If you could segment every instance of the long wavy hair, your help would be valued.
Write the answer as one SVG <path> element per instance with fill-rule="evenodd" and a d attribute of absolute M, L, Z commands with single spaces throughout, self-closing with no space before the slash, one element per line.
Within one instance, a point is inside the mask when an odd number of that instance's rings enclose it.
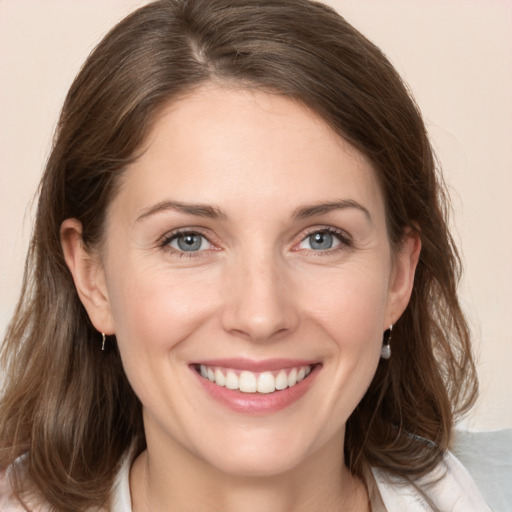
<path fill-rule="evenodd" d="M 126 379 L 114 338 L 105 352 L 100 351 L 101 337 L 93 327 L 79 299 L 61 249 L 59 234 L 61 222 L 72 217 L 82 222 L 84 243 L 92 248 L 101 242 L 106 212 L 127 165 L 134 160 L 159 111 L 172 100 L 209 81 L 262 90 L 294 99 L 320 115 L 332 128 L 371 160 L 385 199 L 390 245 L 397 247 L 406 228 L 418 231 L 422 247 L 410 303 L 393 330 L 393 357 L 381 362 L 366 394 L 349 419 L 346 429 L 345 462 L 354 474 L 361 476 L 366 465 L 373 465 L 410 479 L 428 473 L 440 460 L 448 446 L 454 417 L 472 405 L 477 387 L 468 329 L 456 295 L 461 263 L 447 226 L 448 203 L 421 115 L 402 80 L 382 52 L 329 7 L 309 0 L 161 0 L 140 8 L 113 28 L 90 55 L 71 87 L 62 110 L 53 145 L 40 186 L 37 217 L 26 265 L 21 297 L 1 349 L 6 378 L 0 405 L 0 470 L 12 465 L 15 490 L 20 497 L 27 489 L 26 482 L 57 511 L 80 511 L 105 504 L 122 455 L 134 444 L 138 453 L 145 447 L 141 405 Z M 12 464 L 21 455 L 23 463 Z"/>

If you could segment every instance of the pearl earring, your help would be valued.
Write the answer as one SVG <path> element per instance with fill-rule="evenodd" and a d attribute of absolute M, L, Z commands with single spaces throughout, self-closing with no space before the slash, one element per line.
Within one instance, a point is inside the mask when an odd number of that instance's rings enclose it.
<path fill-rule="evenodd" d="M 383 337 L 383 344 L 381 350 L 381 358 L 387 360 L 391 357 L 391 348 L 390 344 L 391 336 L 393 325 L 389 325 L 391 326 L 384 332 Z"/>

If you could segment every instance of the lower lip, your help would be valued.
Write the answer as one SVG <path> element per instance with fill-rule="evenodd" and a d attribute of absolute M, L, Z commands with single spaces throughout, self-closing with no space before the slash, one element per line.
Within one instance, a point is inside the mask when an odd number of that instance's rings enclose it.
<path fill-rule="evenodd" d="M 203 377 L 193 368 L 191 369 L 196 375 L 203 389 L 214 399 L 235 412 L 240 413 L 260 415 L 275 413 L 288 407 L 297 401 L 308 391 L 321 368 L 321 365 L 315 365 L 310 374 L 303 380 L 292 387 L 266 394 L 258 393 L 244 393 L 237 390 L 232 390 L 218 385 Z"/>

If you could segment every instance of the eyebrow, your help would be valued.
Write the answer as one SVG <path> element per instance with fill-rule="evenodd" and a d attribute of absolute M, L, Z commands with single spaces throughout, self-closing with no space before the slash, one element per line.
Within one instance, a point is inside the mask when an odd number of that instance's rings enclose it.
<path fill-rule="evenodd" d="M 335 210 L 341 210 L 351 208 L 356 209 L 364 213 L 367 219 L 372 223 L 372 218 L 368 209 L 363 206 L 359 203 L 353 200 L 347 199 L 339 200 L 315 204 L 297 208 L 294 212 L 293 216 L 294 218 L 303 219 L 319 215 L 323 215 Z"/>
<path fill-rule="evenodd" d="M 152 215 L 169 210 L 191 215 L 218 220 L 226 220 L 227 216 L 218 207 L 204 204 L 188 203 L 170 200 L 166 200 L 146 208 L 142 212 L 137 218 L 136 223 Z M 332 211 L 353 208 L 363 212 L 369 221 L 372 221 L 371 215 L 367 209 L 356 201 L 348 199 L 340 200 L 309 205 L 297 208 L 292 215 L 292 218 L 300 219 L 304 219 L 318 215 L 326 214 Z"/>
<path fill-rule="evenodd" d="M 146 208 L 142 212 L 137 218 L 136 223 L 148 217 L 158 213 L 171 210 L 181 213 L 202 217 L 220 220 L 225 220 L 226 216 L 218 207 L 202 204 L 188 203 L 170 200 L 166 200 Z"/>

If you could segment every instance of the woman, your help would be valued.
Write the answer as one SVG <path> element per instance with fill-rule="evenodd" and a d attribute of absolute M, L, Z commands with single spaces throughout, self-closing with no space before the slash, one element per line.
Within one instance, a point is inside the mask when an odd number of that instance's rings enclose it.
<path fill-rule="evenodd" d="M 443 191 L 422 119 L 396 72 L 379 50 L 330 9 L 305 0 L 166 0 L 139 9 L 113 29 L 90 56 L 68 93 L 41 187 L 38 211 L 22 295 L 2 349 L 8 379 L 0 407 L 2 510 L 246 510 L 486 510 L 486 506 L 460 464 L 447 452 L 454 418 L 473 403 L 476 385 L 467 326 L 457 300 L 458 257 L 447 229 Z"/>

